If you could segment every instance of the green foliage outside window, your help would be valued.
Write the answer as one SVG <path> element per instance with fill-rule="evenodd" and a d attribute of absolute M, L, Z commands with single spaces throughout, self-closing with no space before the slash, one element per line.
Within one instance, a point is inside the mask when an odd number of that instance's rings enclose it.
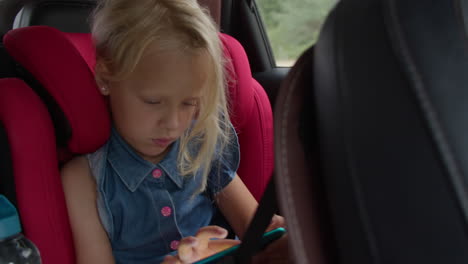
<path fill-rule="evenodd" d="M 319 31 L 326 17 L 338 0 L 256 0 L 260 10 L 263 21 L 266 27 L 275 58 L 278 66 L 291 66 L 300 55 L 304 51 L 309 47 L 316 42 Z"/>

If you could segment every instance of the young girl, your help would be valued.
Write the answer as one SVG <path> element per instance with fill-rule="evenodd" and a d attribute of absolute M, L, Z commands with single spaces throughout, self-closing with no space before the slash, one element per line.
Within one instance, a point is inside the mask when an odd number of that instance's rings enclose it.
<path fill-rule="evenodd" d="M 181 249 L 176 257 L 168 256 L 165 261 L 192 262 L 238 242 L 226 240 L 211 241 L 210 237 L 225 238 L 227 231 L 219 227 L 209 225 L 218 208 L 241 239 L 258 205 L 236 173 L 239 161 L 239 148 L 236 135 L 229 119 L 225 93 L 225 80 L 221 46 L 215 24 L 194 0 L 104 0 L 99 2 L 93 17 L 92 32 L 96 47 L 96 78 L 101 94 L 107 96 L 113 123 L 111 136 L 107 143 L 94 153 L 75 158 L 64 166 L 62 171 L 63 183 L 75 245 L 78 263 L 160 263 L 167 254 L 176 251 L 182 239 Z M 282 219 L 276 216 L 274 226 L 282 225 Z"/>

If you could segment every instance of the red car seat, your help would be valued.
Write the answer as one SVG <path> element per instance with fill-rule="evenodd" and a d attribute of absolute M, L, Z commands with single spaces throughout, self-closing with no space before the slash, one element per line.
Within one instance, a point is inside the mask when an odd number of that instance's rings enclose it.
<path fill-rule="evenodd" d="M 66 117 L 60 120 L 55 118 L 55 122 L 67 123 L 60 125 L 68 131 L 56 131 L 68 135 L 66 149 L 60 149 L 59 153 L 81 154 L 94 151 L 106 141 L 109 135 L 110 122 L 103 97 L 99 95 L 92 73 L 92 67 L 94 63 L 93 48 L 88 34 L 66 34 L 49 27 L 40 26 L 19 29 L 9 32 L 4 39 L 5 46 L 15 60 L 28 70 L 56 102 L 63 114 L 56 115 Z M 225 55 L 230 61 L 229 70 L 235 81 L 230 83 L 229 91 L 233 122 L 239 137 L 242 159 L 238 173 L 257 199 L 260 197 L 273 170 L 273 153 L 272 116 L 269 102 L 263 89 L 251 76 L 246 56 L 240 44 L 228 35 L 220 35 L 225 48 Z M 35 174 L 38 183 L 32 185 L 28 183 L 31 173 L 20 168 L 30 168 L 29 162 L 19 161 L 14 168 L 19 210 L 26 235 L 32 239 L 40 248 L 45 263 L 70 263 L 74 260 L 73 249 L 58 171 L 58 160 L 55 155 L 53 140 L 47 154 L 36 160 L 49 159 L 43 164 L 50 164 L 54 172 L 45 176 L 41 173 Z M 33 198 L 39 205 L 33 209 L 30 202 L 32 194 L 38 195 Z M 58 210 L 55 214 L 44 213 L 46 207 L 53 211 Z M 47 198 L 52 192 L 54 199 Z M 67 159 L 62 154 L 59 159 Z M 41 216 L 43 221 L 38 221 Z M 13 149 L 14 144 L 10 143 Z"/>

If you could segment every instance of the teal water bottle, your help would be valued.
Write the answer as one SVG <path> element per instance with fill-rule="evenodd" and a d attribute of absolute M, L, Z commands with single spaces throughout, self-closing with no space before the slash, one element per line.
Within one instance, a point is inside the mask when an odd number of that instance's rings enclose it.
<path fill-rule="evenodd" d="M 41 264 L 40 254 L 36 246 L 32 242 L 22 235 L 19 218 L 15 207 L 9 202 L 7 198 L 0 194 L 0 264 Z"/>

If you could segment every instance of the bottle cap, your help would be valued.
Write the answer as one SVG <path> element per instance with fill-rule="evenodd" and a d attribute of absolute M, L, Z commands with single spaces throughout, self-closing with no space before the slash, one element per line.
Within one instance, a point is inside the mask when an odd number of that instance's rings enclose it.
<path fill-rule="evenodd" d="M 18 214 L 16 209 L 9 201 L 4 195 L 0 195 L 0 240 L 10 237 L 21 232 L 21 228 Z"/>

